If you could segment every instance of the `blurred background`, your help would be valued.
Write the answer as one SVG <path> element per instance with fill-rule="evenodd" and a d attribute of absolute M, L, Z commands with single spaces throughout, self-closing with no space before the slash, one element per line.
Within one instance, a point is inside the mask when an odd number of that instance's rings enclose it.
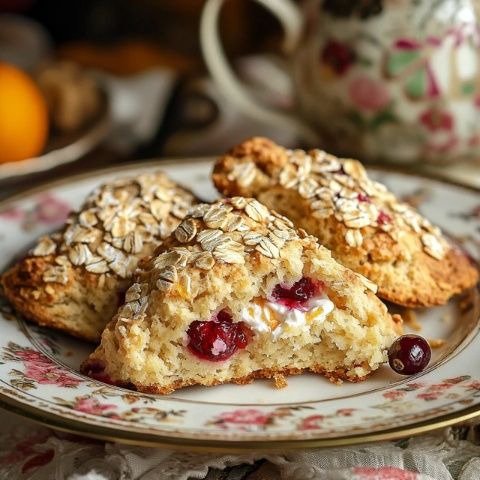
<path fill-rule="evenodd" d="M 267 135 L 289 147 L 318 145 L 338 154 L 351 155 L 366 161 L 385 161 L 418 166 L 445 164 L 440 173 L 453 178 L 460 176 L 480 182 L 478 163 L 480 144 L 480 81 L 478 4 L 472 0 L 442 0 L 438 2 L 379 0 L 311 0 L 287 2 L 302 8 L 297 14 L 286 8 L 281 22 L 255 1 L 227 0 L 220 13 L 219 32 L 225 53 L 240 80 L 251 89 L 249 99 L 222 84 L 222 70 L 212 71 L 213 60 L 205 62 L 199 35 L 202 10 L 207 2 L 200 0 L 92 0 L 76 1 L 46 0 L 0 0 L 0 183 L 3 195 L 22 186 L 92 168 L 144 158 L 216 155 L 250 135 Z M 273 109 L 295 111 L 295 120 L 267 113 L 258 106 L 266 103 Z M 297 46 L 285 55 L 284 29 Z"/>
<path fill-rule="evenodd" d="M 199 23 L 203 2 L 199 0 L 91 0 L 66 2 L 61 0 L 0 0 L 0 94 L 1 130 L 2 123 L 10 123 L 15 113 L 6 111 L 5 98 L 7 94 L 25 98 L 10 102 L 13 110 L 25 109 L 31 131 L 46 130 L 45 125 L 33 125 L 45 121 L 35 104 L 40 102 L 35 96 L 14 73 L 1 75 L 2 65 L 17 67 L 28 74 L 40 88 L 49 112 L 46 144 L 40 138 L 29 147 L 26 130 L 10 133 L 8 153 L 0 135 L 0 178 L 9 176 L 7 170 L 1 171 L 6 162 L 20 161 L 11 172 L 23 174 L 10 177 L 8 184 L 31 183 L 32 178 L 21 178 L 31 169 L 20 167 L 22 157 L 36 157 L 65 147 L 87 136 L 92 141 L 73 152 L 63 152 L 55 158 L 40 158 L 37 162 L 62 163 L 61 155 L 74 156 L 84 153 L 79 161 L 35 174 L 36 181 L 93 167 L 140 158 L 215 154 L 257 131 L 253 125 L 245 127 L 242 115 L 225 105 L 226 101 L 208 76 L 202 58 L 199 41 Z M 228 54 L 232 59 L 247 58 L 251 53 L 279 51 L 281 27 L 264 9 L 252 2 L 232 0 L 223 8 L 221 33 Z M 104 125 L 105 109 L 109 110 L 108 127 Z M 110 98 L 110 104 L 105 107 L 103 96 Z"/>

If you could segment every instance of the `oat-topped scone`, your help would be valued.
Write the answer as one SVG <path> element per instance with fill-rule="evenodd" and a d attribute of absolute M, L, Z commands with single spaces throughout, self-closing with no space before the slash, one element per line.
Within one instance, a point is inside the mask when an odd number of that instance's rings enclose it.
<path fill-rule="evenodd" d="M 321 150 L 288 150 L 264 138 L 253 138 L 237 146 L 217 161 L 213 174 L 213 181 L 220 192 L 228 196 L 237 195 L 254 196 L 268 206 L 289 217 L 295 224 L 318 238 L 323 245 L 332 250 L 332 254 L 339 262 L 370 279 L 379 286 L 379 297 L 409 307 L 443 304 L 453 295 L 476 284 L 479 275 L 465 254 L 448 242 L 437 228 L 408 205 L 400 202 L 381 184 L 370 179 L 362 165 L 356 160 L 340 159 Z"/>
<path fill-rule="evenodd" d="M 151 254 L 181 221 L 189 207 L 196 202 L 192 194 L 179 186 L 161 172 L 144 174 L 104 184 L 89 196 L 79 211 L 70 215 L 65 226 L 60 232 L 41 238 L 38 243 L 26 257 L 3 275 L 2 280 L 6 296 L 18 311 L 38 324 L 63 330 L 75 336 L 92 341 L 99 341 L 102 330 L 117 310 L 140 258 Z"/>
<path fill-rule="evenodd" d="M 400 328 L 374 293 L 376 285 L 334 261 L 328 250 L 303 231 L 295 231 L 290 221 L 269 210 L 256 200 L 237 197 L 194 207 L 168 240 L 156 251 L 153 258 L 142 260 L 140 272 L 126 294 L 126 302 L 103 332 L 101 344 L 82 367 L 83 372 L 95 378 L 122 385 L 129 385 L 141 391 L 165 394 L 188 385 L 213 385 L 226 382 L 246 383 L 261 377 L 274 378 L 278 387 L 285 383 L 283 375 L 310 371 L 322 374 L 336 382 L 343 380 L 361 381 L 385 360 L 385 351 L 391 344 Z"/>

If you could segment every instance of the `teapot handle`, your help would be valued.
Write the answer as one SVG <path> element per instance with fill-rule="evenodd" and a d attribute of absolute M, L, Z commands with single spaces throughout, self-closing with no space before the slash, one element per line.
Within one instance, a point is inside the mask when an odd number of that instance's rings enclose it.
<path fill-rule="evenodd" d="M 210 73 L 215 81 L 222 89 L 228 98 L 245 114 L 270 125 L 274 125 L 283 128 L 293 129 L 304 141 L 313 144 L 318 140 L 318 136 L 310 127 L 291 112 L 280 111 L 271 106 L 265 105 L 260 105 L 232 69 L 228 62 L 221 44 L 218 31 L 218 21 L 220 10 L 226 0 L 207 0 L 202 13 L 200 29 L 200 39 L 203 56 Z M 289 0 L 255 0 L 274 14 L 281 23 L 285 33 L 283 48 L 286 53 L 292 52 L 298 43 L 302 30 L 303 21 L 301 12 L 298 7 Z"/>

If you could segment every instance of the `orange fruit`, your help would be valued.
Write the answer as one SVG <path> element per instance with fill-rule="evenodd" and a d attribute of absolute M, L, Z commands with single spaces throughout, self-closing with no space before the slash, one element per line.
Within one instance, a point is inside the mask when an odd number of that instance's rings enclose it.
<path fill-rule="evenodd" d="M 49 121 L 47 104 L 41 91 L 32 79 L 24 72 L 13 66 L 0 62 L 0 163 L 16 161 L 36 156 L 42 152 L 47 142 Z"/>

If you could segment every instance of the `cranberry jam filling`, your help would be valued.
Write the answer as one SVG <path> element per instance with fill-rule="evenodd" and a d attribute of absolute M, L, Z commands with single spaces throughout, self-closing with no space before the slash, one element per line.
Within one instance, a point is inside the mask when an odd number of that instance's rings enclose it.
<path fill-rule="evenodd" d="M 135 389 L 133 385 L 115 381 L 105 372 L 105 365 L 100 361 L 87 361 L 81 365 L 80 370 L 81 373 L 95 380 L 108 384 L 115 386 L 124 388 Z"/>
<path fill-rule="evenodd" d="M 278 303 L 280 303 L 291 309 L 301 309 L 305 304 L 309 300 L 320 293 L 322 285 L 320 282 L 307 277 L 304 277 L 289 287 L 279 284 L 274 287 L 272 294 L 272 298 Z"/>
<path fill-rule="evenodd" d="M 249 327 L 242 322 L 234 323 L 230 314 L 227 310 L 221 310 L 211 321 L 194 321 L 189 327 L 187 334 L 189 339 L 188 348 L 196 356 L 205 360 L 214 361 L 221 361 L 226 360 L 232 356 L 238 349 L 243 349 L 248 345 L 249 331 Z"/>

